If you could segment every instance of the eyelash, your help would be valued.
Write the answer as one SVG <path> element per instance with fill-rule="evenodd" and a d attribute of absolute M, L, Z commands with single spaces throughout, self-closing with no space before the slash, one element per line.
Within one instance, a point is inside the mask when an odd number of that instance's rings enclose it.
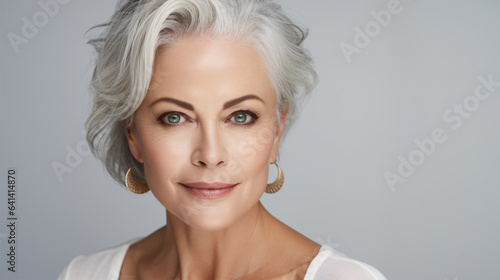
<path fill-rule="evenodd" d="M 261 116 L 256 112 L 254 112 L 250 110 L 239 110 L 234 112 L 229 116 L 229 120 L 234 116 L 239 113 L 244 113 L 249 115 L 252 119 L 252 120 L 247 123 L 241 124 L 235 123 L 236 125 L 241 126 L 246 126 L 254 124 L 259 118 Z"/>
<path fill-rule="evenodd" d="M 238 126 L 246 126 L 254 124 L 260 117 L 260 115 L 256 112 L 254 112 L 250 110 L 237 110 L 230 115 L 227 120 L 228 122 L 234 116 L 239 113 L 244 113 L 249 115 L 252 119 L 252 120 L 247 123 L 242 124 L 234 123 L 232 123 Z M 181 125 L 183 124 L 174 124 L 168 123 L 163 121 L 165 117 L 166 117 L 171 114 L 179 114 L 179 115 L 187 120 L 191 119 L 186 115 L 180 112 L 176 111 L 166 111 L 160 115 L 157 119 L 160 123 L 161 125 L 169 127 Z"/>

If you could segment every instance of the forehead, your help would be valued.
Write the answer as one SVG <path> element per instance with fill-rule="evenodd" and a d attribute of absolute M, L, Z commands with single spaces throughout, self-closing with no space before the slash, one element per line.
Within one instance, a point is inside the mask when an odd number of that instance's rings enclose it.
<path fill-rule="evenodd" d="M 265 98 L 274 98 L 274 91 L 263 60 L 259 52 L 252 46 L 231 39 L 216 39 L 200 36 L 188 36 L 177 39 L 174 44 L 159 48 L 155 61 L 153 75 L 148 92 L 150 98 L 162 95 L 187 99 L 195 99 L 205 96 L 232 98 L 236 96 L 248 94 L 260 95 Z"/>

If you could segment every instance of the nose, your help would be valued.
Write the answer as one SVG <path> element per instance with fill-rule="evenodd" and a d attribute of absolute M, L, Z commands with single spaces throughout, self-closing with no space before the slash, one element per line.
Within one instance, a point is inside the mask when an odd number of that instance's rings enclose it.
<path fill-rule="evenodd" d="M 223 133 L 220 127 L 216 124 L 208 124 L 204 126 L 200 125 L 199 133 L 199 137 L 196 137 L 195 142 L 196 142 L 194 151 L 193 151 L 191 160 L 193 165 L 203 167 L 212 168 L 224 166 L 227 164 L 227 153 L 226 144 L 224 140 Z"/>

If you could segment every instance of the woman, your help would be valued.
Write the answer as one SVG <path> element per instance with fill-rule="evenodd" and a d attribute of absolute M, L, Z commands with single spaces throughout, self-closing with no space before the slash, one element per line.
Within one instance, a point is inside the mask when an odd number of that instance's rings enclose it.
<path fill-rule="evenodd" d="M 276 163 L 280 141 L 297 111 L 297 104 L 313 87 L 316 77 L 310 58 L 300 45 L 306 35 L 285 16 L 279 6 L 269 1 L 241 0 L 144 0 L 121 2 L 101 38 L 91 41 L 99 53 L 92 81 L 92 88 L 95 94 L 94 109 L 87 122 L 88 140 L 94 154 L 104 162 L 110 174 L 134 193 L 144 193 L 150 190 L 166 210 L 167 224 L 149 236 L 131 241 L 118 247 L 74 259 L 62 273 L 60 279 L 375 279 L 385 279 L 377 270 L 366 264 L 349 259 L 326 245 L 320 246 L 273 217 L 258 200 L 264 192 L 274 193 L 283 186 L 283 174 Z M 267 185 L 268 167 L 272 162 L 278 167 L 278 179 Z"/>

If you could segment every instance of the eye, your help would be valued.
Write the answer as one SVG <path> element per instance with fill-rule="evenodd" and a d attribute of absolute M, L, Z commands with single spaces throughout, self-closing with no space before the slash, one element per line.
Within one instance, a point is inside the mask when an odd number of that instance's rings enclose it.
<path fill-rule="evenodd" d="M 235 113 L 234 113 L 230 119 L 230 121 L 238 124 L 239 125 L 245 125 L 253 123 L 258 118 L 257 115 L 251 112 L 247 111 L 239 111 Z"/>
<path fill-rule="evenodd" d="M 160 116 L 159 120 L 163 123 L 165 124 L 172 125 L 176 125 L 185 121 L 186 120 L 183 116 L 183 115 L 177 112 L 167 112 Z"/>

